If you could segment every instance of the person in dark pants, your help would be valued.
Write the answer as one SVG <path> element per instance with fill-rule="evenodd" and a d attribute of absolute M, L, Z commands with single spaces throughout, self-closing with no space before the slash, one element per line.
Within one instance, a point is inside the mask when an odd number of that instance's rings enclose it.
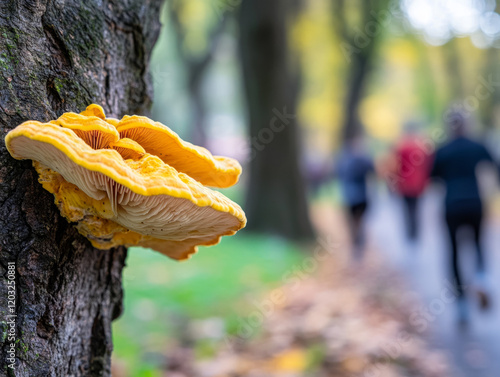
<path fill-rule="evenodd" d="M 447 120 L 451 135 L 451 140 L 446 144 L 437 150 L 431 173 L 432 177 L 440 178 L 444 183 L 446 188 L 445 207 L 445 217 L 451 243 L 451 255 L 450 259 L 452 274 L 458 297 L 459 320 L 463 323 L 467 323 L 468 315 L 464 289 L 464 284 L 460 270 L 459 257 L 458 231 L 463 227 L 468 227 L 472 229 L 477 259 L 476 291 L 480 300 L 480 306 L 484 309 L 489 306 L 489 299 L 484 252 L 481 243 L 481 234 L 483 215 L 483 208 L 476 175 L 476 170 L 479 164 L 483 162 L 494 164 L 493 159 L 485 146 L 466 137 L 465 132 L 466 123 L 464 115 L 459 112 L 451 112 Z"/>
<path fill-rule="evenodd" d="M 374 172 L 374 165 L 372 160 L 366 152 L 363 146 L 362 140 L 358 137 L 348 142 L 339 155 L 336 165 L 335 172 L 339 179 L 344 202 L 346 206 L 354 249 L 354 257 L 359 259 L 362 255 L 364 244 L 363 221 L 364 215 L 368 206 L 367 183 L 367 179 L 370 173 Z"/>
<path fill-rule="evenodd" d="M 407 234 L 409 240 L 414 241 L 417 239 L 419 226 L 417 213 L 419 200 L 419 196 L 414 196 L 404 195 L 403 198 L 404 205 L 405 207 Z"/>

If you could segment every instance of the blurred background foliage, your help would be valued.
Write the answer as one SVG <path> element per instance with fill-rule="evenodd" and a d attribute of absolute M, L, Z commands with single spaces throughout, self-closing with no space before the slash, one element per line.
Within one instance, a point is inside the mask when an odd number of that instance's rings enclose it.
<path fill-rule="evenodd" d="M 221 244 L 202 251 L 193 259 L 181 263 L 165 259 L 163 255 L 139 248 L 130 249 L 124 277 L 125 298 L 124 303 L 126 308 L 123 315 L 114 325 L 113 332 L 115 347 L 114 355 L 125 368 L 128 376 L 159 376 L 168 350 L 183 346 L 191 346 L 203 359 L 215 353 L 215 342 L 219 343 L 235 332 L 240 324 L 242 315 L 250 310 L 254 302 L 270 288 L 283 284 L 284 274 L 300 262 L 302 254 L 299 248 L 281 239 L 262 236 L 247 236 L 242 234 L 224 240 Z M 193 332 L 200 332 L 204 325 L 209 328 L 206 336 Z"/>
<path fill-rule="evenodd" d="M 495 0 L 289 0 L 166 0 L 161 16 L 163 26 L 150 66 L 155 91 L 152 118 L 169 126 L 187 140 L 207 147 L 213 154 L 234 157 L 242 163 L 245 170 L 239 185 L 223 192 L 242 205 L 249 215 L 249 228 L 260 233 L 243 231 L 214 247 L 204 248 L 187 263 L 175 263 L 149 251 L 131 248 L 125 273 L 125 314 L 113 325 L 116 363 L 125 367 L 128 376 L 157 376 L 165 349 L 175 343 L 190 344 L 191 320 L 211 320 L 220 331 L 215 338 L 230 334 L 236 323 L 261 293 L 281 284 L 283 275 L 304 257 L 303 250 L 286 239 L 310 238 L 307 207 L 292 204 L 314 200 L 313 191 L 306 191 L 313 171 L 328 172 L 335 154 L 345 141 L 364 130 L 371 151 L 381 156 L 400 138 L 408 121 L 417 122 L 426 132 L 443 127 L 443 113 L 451 103 L 474 107 L 470 112 L 478 132 L 485 132 L 490 142 L 496 141 L 500 122 L 500 94 L 496 86 L 485 99 L 477 100 L 477 89 L 487 81 L 499 82 L 500 18 Z M 286 131 L 278 134 L 260 151 L 252 141 L 284 106 L 296 117 Z M 335 183 L 323 190 L 323 197 L 335 203 L 338 196 Z M 202 354 L 210 355 L 210 342 L 195 343 L 193 347 Z M 266 72 L 252 72 L 246 59 L 259 62 Z M 272 176 L 288 169 L 291 173 L 273 183 Z M 289 197 L 279 205 L 278 193 Z M 295 163 L 300 176 L 289 182 L 295 174 Z M 270 89 L 265 87 L 271 77 Z"/>
<path fill-rule="evenodd" d="M 497 6 L 495 1 L 467 1 L 458 2 L 402 1 L 402 5 L 393 1 L 379 10 L 380 32 L 377 38 L 378 47 L 372 68 L 367 80 L 367 88 L 360 105 L 362 119 L 368 135 L 378 142 L 390 143 L 398 139 L 405 122 L 416 118 L 428 127 L 441 126 L 441 115 L 449 104 L 474 93 L 480 75 L 486 79 L 489 74 L 498 74 L 497 29 L 486 21 Z M 179 133 L 187 136 L 197 132 L 192 118 L 197 113 L 190 103 L 189 79 L 192 67 L 185 61 L 212 59 L 202 76 L 201 89 L 207 109 L 205 132 L 210 135 L 208 141 L 215 153 L 231 148 L 219 139 L 233 137 L 241 140 L 231 153 L 244 161 L 247 130 L 245 124 L 245 106 L 241 90 L 242 85 L 237 53 L 238 43 L 236 13 L 241 0 L 173 0 L 167 2 L 162 15 L 163 29 L 151 64 L 155 87 L 154 116 L 167 124 L 175 125 Z M 335 23 L 338 17 L 337 0 L 304 0 L 302 9 L 289 29 L 291 48 L 299 59 L 302 73 L 302 83 L 298 115 L 304 134 L 305 149 L 318 149 L 326 156 L 330 156 L 332 149 L 338 147 L 343 122 L 345 97 L 349 86 L 348 73 L 351 66 L 342 49 L 343 40 Z M 365 40 L 372 40 L 359 20 L 359 9 L 373 10 L 368 0 L 345 1 L 344 18 L 353 35 L 364 35 Z M 453 8 L 441 14 L 441 19 L 458 12 L 455 23 L 440 32 L 429 15 L 429 31 L 425 25 L 425 13 L 440 13 L 439 3 L 454 3 Z M 482 101 L 476 114 L 496 114 L 498 110 L 498 93 L 488 101 Z M 475 18 L 478 24 L 467 29 L 454 30 L 453 26 Z M 481 127 L 496 127 L 497 117 L 479 119 Z M 460 3 L 482 10 L 486 20 L 474 14 L 471 9 L 460 10 Z M 180 25 L 174 27 L 170 13 L 177 13 Z M 175 10 L 169 12 L 168 5 Z"/>

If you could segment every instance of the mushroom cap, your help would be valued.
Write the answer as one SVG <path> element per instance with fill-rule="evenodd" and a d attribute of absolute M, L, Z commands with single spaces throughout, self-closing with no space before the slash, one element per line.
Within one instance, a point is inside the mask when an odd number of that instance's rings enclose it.
<path fill-rule="evenodd" d="M 237 183 L 241 172 L 241 165 L 235 160 L 230 158 L 219 156 L 214 156 L 206 149 L 184 141 L 172 130 L 159 122 L 155 122 L 146 117 L 133 115 L 135 116 L 124 116 L 116 126 L 116 128 L 122 138 L 129 138 L 137 142 L 149 153 L 158 156 L 167 164 L 195 179 L 204 185 L 215 187 L 224 188 L 229 187 Z"/>
<path fill-rule="evenodd" d="M 50 122 L 65 128 L 70 129 L 73 131 L 91 147 L 94 149 L 98 149 L 107 148 L 110 143 L 116 143 L 121 138 L 115 127 L 99 117 L 95 116 L 88 116 L 69 112 L 64 114 L 56 120 Z"/>
<path fill-rule="evenodd" d="M 123 138 L 115 142 L 110 143 L 109 146 L 114 149 L 117 150 L 124 159 L 130 159 L 137 160 L 147 153 L 142 146 L 136 142 L 132 140 L 127 138 Z"/>
<path fill-rule="evenodd" d="M 87 106 L 86 110 L 82 111 L 80 114 L 84 116 L 95 116 L 101 119 L 105 120 L 106 118 L 105 113 L 102 107 L 96 104 L 90 104 L 92 105 Z"/>
<path fill-rule="evenodd" d="M 40 181 L 48 191 L 52 192 L 62 213 L 68 220 L 78 222 L 78 228 L 96 247 L 107 248 L 119 245 L 138 245 L 152 248 L 176 259 L 184 259 L 196 251 L 196 245 L 209 245 L 217 243 L 222 235 L 231 235 L 246 225 L 246 218 L 240 207 L 220 193 L 203 186 L 200 182 L 168 165 L 159 158 L 147 153 L 137 160 L 123 158 L 115 149 L 96 149 L 78 136 L 87 137 L 89 130 L 108 135 L 109 128 L 100 122 L 107 123 L 98 117 L 69 113 L 52 123 L 26 122 L 10 132 L 6 138 L 6 146 L 15 159 L 32 159 L 40 175 Z M 121 144 L 114 140 L 111 145 L 128 145 L 130 150 L 138 149 L 136 143 L 125 140 Z M 87 127 L 76 127 L 79 120 Z"/>

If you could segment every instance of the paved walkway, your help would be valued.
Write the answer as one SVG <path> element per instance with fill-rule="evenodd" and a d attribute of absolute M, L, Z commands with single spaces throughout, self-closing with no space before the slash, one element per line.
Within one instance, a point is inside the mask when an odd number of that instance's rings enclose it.
<path fill-rule="evenodd" d="M 381 191 L 371 209 L 367 222 L 368 230 L 374 249 L 381 250 L 394 267 L 406 275 L 414 293 L 421 298 L 424 307 L 430 314 L 425 321 L 433 328 L 433 345 L 447 351 L 457 368 L 453 377 L 500 377 L 500 223 L 489 219 L 485 226 L 484 242 L 493 288 L 493 307 L 487 312 L 480 312 L 474 295 L 470 292 L 471 324 L 467 329 L 459 330 L 456 320 L 456 305 L 445 298 L 443 302 L 441 294 L 447 286 L 448 274 L 448 242 L 446 230 L 442 218 L 442 210 L 439 193 L 430 190 L 421 203 L 421 238 L 415 245 L 411 244 L 405 240 L 403 210 L 398 197 L 392 197 L 389 193 Z M 475 261 L 472 245 L 468 245 L 461 250 L 462 267 L 467 279 L 467 283 L 471 284 L 474 271 Z"/>

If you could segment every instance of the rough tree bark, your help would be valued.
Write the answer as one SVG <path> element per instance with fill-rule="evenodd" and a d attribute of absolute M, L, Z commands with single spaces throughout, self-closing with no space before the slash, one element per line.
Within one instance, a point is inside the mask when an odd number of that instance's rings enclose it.
<path fill-rule="evenodd" d="M 250 172 L 251 178 L 249 184 L 246 211 L 249 229 L 277 233 L 290 239 L 302 239 L 311 238 L 313 234 L 309 218 L 304 183 L 299 166 L 299 129 L 296 117 L 296 109 L 299 86 L 298 68 L 289 49 L 288 32 L 287 26 L 292 12 L 297 5 L 286 0 L 242 0 L 239 17 L 240 29 L 240 52 L 249 113 L 251 154 Z"/>
<path fill-rule="evenodd" d="M 151 88 L 148 77 L 148 61 L 160 27 L 158 17 L 161 0 L 9 0 L 0 2 L 0 296 L 0 376 L 110 376 L 111 321 L 119 316 L 122 310 L 121 272 L 125 262 L 126 250 L 122 248 L 105 251 L 96 250 L 59 214 L 52 195 L 42 189 L 30 161 L 17 161 L 11 158 L 5 147 L 4 138 L 7 132 L 25 120 L 49 121 L 67 111 L 81 111 L 90 103 L 101 104 L 110 116 L 119 117 L 126 113 L 144 113 L 151 103 Z M 9 340 L 10 328 L 7 268 L 11 262 L 15 263 L 15 311 L 14 342 Z M 8 350 L 13 342 L 16 352 L 14 371 L 8 367 Z"/>

